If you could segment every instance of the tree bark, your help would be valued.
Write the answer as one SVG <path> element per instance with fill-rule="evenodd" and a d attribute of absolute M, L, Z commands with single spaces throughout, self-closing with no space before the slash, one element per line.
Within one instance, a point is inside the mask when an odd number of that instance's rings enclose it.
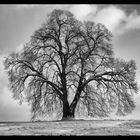
<path fill-rule="evenodd" d="M 67 99 L 67 97 L 65 97 L 65 99 L 63 101 L 63 115 L 62 120 L 69 120 L 74 119 L 75 115 L 75 110 L 78 102 L 80 98 L 80 91 L 78 91 L 75 96 L 70 106 L 69 103 Z"/>
<path fill-rule="evenodd" d="M 75 109 L 70 107 L 70 106 L 67 100 L 66 100 L 64 101 L 63 102 L 63 115 L 62 120 L 69 120 L 74 119 L 75 115 L 74 116 L 75 112 Z"/>

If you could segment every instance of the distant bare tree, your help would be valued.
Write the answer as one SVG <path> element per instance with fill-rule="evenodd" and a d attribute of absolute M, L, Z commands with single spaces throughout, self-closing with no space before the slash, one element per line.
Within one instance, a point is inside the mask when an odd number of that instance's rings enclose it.
<path fill-rule="evenodd" d="M 125 115 L 133 110 L 135 106 L 132 95 L 138 91 L 137 84 L 135 81 L 135 73 L 136 69 L 135 62 L 132 60 L 128 62 L 120 59 L 114 58 L 111 42 L 112 35 L 104 25 L 88 21 L 86 22 L 81 22 L 76 19 L 73 14 L 68 11 L 59 10 L 55 10 L 49 14 L 46 21 L 41 26 L 38 30 L 36 30 L 31 39 L 24 47 L 23 51 L 20 53 L 11 53 L 5 60 L 4 64 L 7 71 L 10 83 L 10 89 L 12 90 L 14 98 L 23 101 L 24 99 L 31 104 L 32 119 L 34 119 L 38 116 L 55 112 L 58 114 L 63 113 L 62 119 L 66 119 L 69 117 L 75 118 L 75 111 L 80 111 L 85 105 L 85 111 L 91 116 L 96 117 L 107 116 L 112 110 L 116 108 L 119 115 Z"/>

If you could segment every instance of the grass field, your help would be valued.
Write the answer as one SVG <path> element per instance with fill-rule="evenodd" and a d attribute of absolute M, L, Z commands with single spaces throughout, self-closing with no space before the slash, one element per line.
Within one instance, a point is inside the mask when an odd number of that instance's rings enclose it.
<path fill-rule="evenodd" d="M 73 121 L 63 121 L 43 122 L 18 122 L 0 123 L 0 135 L 140 135 L 140 120 L 92 120 L 86 121 L 82 120 L 75 120 Z"/>

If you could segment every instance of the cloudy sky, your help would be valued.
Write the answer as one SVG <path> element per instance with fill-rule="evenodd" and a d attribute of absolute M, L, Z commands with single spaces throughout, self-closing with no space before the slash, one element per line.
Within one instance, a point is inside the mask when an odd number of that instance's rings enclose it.
<path fill-rule="evenodd" d="M 140 5 L 108 5 L 77 5 L 25 5 L 0 5 L 0 121 L 26 121 L 30 120 L 30 106 L 26 103 L 19 105 L 18 101 L 12 100 L 12 94 L 8 88 L 8 79 L 6 74 L 3 68 L 3 60 L 6 55 L 13 51 L 19 51 L 22 47 L 23 44 L 29 41 L 30 37 L 34 32 L 41 24 L 45 20 L 47 13 L 50 13 L 54 9 L 63 9 L 71 11 L 80 20 L 89 20 L 93 21 L 97 23 L 103 23 L 114 35 L 112 43 L 114 47 L 115 56 L 122 58 L 126 60 L 135 59 L 137 66 L 137 70 L 136 79 L 140 88 L 140 45 L 139 47 L 140 41 Z M 140 119 L 140 93 L 134 96 L 136 104 L 136 108 L 133 113 L 124 118 Z"/>

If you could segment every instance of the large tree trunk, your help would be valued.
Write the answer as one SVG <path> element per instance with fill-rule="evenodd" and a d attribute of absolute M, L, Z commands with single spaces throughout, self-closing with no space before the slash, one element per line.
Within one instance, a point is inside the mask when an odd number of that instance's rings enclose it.
<path fill-rule="evenodd" d="M 75 113 L 75 108 L 70 107 L 70 106 L 67 100 L 66 100 L 64 101 L 63 102 L 63 115 L 62 120 L 69 120 L 74 119 L 75 115 L 74 117 Z"/>
<path fill-rule="evenodd" d="M 74 119 L 75 115 L 75 110 L 78 102 L 80 98 L 80 92 L 77 92 L 77 93 L 74 98 L 70 106 L 69 103 L 66 97 L 64 101 L 63 99 L 63 115 L 62 120 L 69 120 Z"/>

